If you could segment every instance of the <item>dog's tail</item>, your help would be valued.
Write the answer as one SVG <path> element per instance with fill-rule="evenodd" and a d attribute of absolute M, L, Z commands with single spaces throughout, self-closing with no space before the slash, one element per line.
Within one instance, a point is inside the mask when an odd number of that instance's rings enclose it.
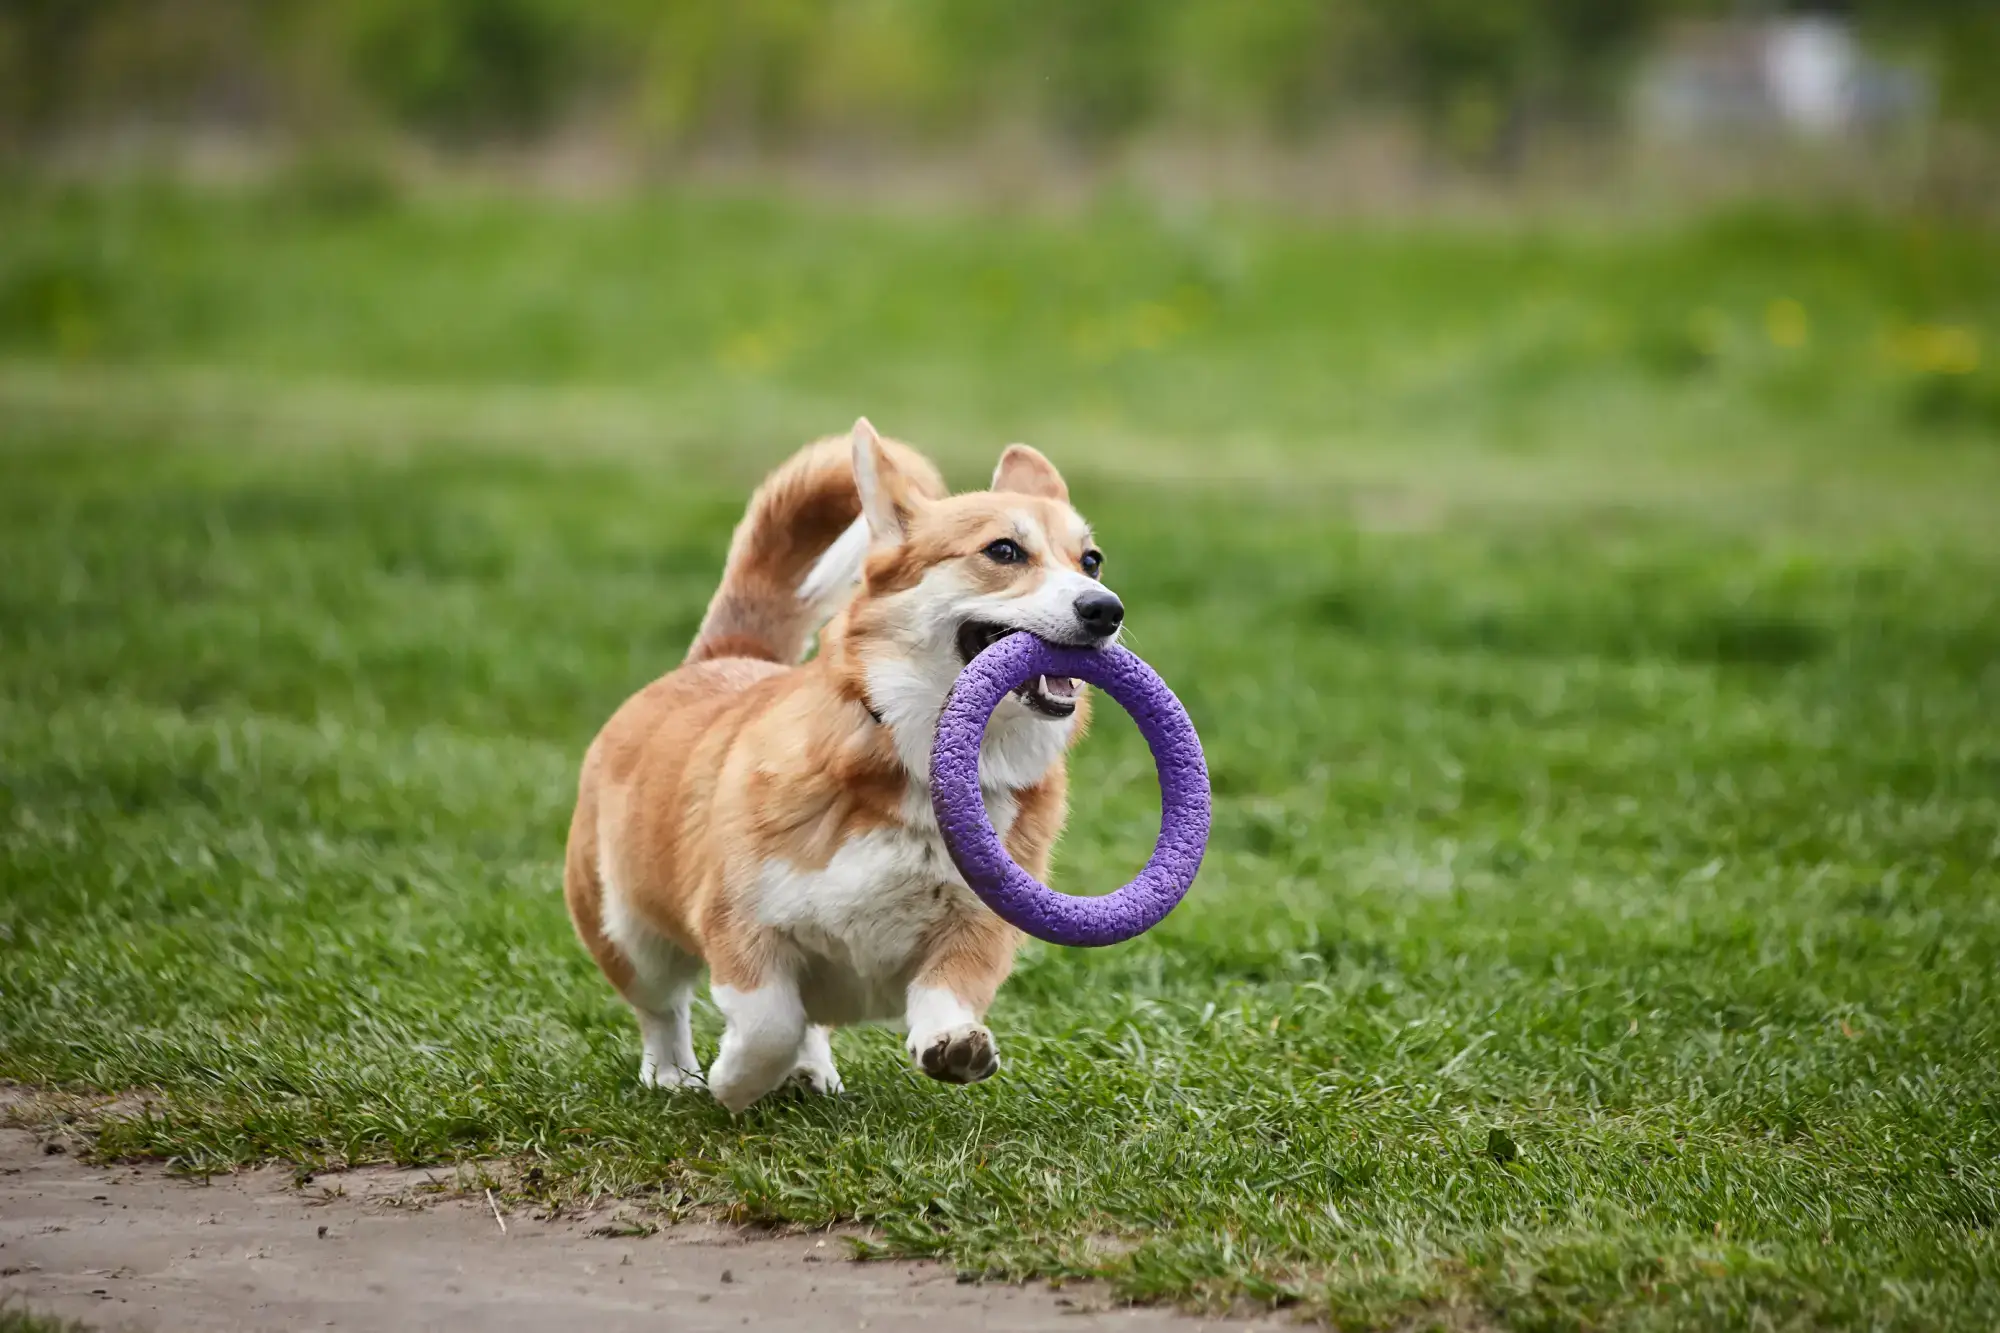
<path fill-rule="evenodd" d="M 688 663 L 726 657 L 753 658 L 788 664 L 798 661 L 811 635 L 849 599 L 865 560 L 870 540 L 853 471 L 854 440 L 876 438 L 865 419 L 856 423 L 854 435 L 825 438 L 807 446 L 771 473 L 756 490 L 733 536 L 722 579 L 687 656 Z M 905 445 L 882 439 L 903 472 L 933 499 L 947 493 L 935 465 Z"/>

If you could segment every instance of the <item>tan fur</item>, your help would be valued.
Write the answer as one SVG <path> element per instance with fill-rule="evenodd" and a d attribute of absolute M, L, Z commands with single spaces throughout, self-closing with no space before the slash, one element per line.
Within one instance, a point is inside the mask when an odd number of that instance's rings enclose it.
<path fill-rule="evenodd" d="M 827 437 L 807 446 L 759 486 L 732 538 L 724 575 L 687 656 L 690 663 L 712 658 L 746 657 L 790 664 L 799 658 L 811 629 L 797 613 L 797 587 L 810 566 L 860 513 L 860 499 L 854 481 L 848 437 Z M 883 440 L 898 472 L 916 494 L 937 499 L 948 492 L 941 475 L 929 460 L 899 442 Z"/>
<path fill-rule="evenodd" d="M 877 830 L 899 830 L 910 814 L 912 780 L 889 729 L 870 714 L 868 666 L 883 651 L 891 598 L 943 564 L 960 562 L 967 585 L 1004 597 L 1028 595 L 1056 567 L 1075 570 L 1088 534 L 1067 504 L 1067 489 L 1046 459 L 1024 446 L 1010 447 L 995 478 L 1006 489 L 949 497 L 935 467 L 906 445 L 879 441 L 877 496 L 902 540 L 876 542 L 866 561 L 864 586 L 822 631 L 816 658 L 795 662 L 815 628 L 797 592 L 808 569 L 862 511 L 847 438 L 809 444 L 756 490 L 731 543 L 722 581 L 684 665 L 642 689 L 617 710 L 586 753 L 565 861 L 566 898 L 579 937 L 610 981 L 644 1015 L 654 1002 L 635 981 L 635 962 L 612 936 L 608 892 L 648 931 L 707 965 L 714 986 L 754 992 L 780 967 L 798 966 L 802 943 L 760 921 L 756 885 L 764 867 L 776 864 L 803 874 L 825 869 L 842 848 Z M 956 896 L 909 964 L 907 982 L 945 988 L 981 1016 L 1010 969 L 1021 936 L 965 892 L 946 863 L 936 892 Z M 1017 863 L 1044 880 L 1066 812 L 1066 773 L 1059 757 L 1040 779 L 1012 792 L 1016 813 L 1004 840 Z M 1033 563 L 999 566 L 978 553 L 999 536 L 1037 543 Z M 1074 734 L 1081 731 L 1088 704 L 1080 697 Z"/>
<path fill-rule="evenodd" d="M 1007 447 L 996 469 L 991 488 L 994 492 L 1007 492 L 1039 496 L 1067 506 L 1070 502 L 1067 485 L 1053 465 L 1045 456 L 1030 446 L 1016 443 Z"/>

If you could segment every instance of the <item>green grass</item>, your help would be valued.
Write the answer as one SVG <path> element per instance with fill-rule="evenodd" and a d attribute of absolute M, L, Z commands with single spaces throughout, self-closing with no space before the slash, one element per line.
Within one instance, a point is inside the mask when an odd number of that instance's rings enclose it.
<path fill-rule="evenodd" d="M 208 1171 L 249 1160 L 517 1158 L 526 1193 L 636 1192 L 668 1212 L 718 1204 L 747 1219 L 870 1222 L 889 1245 L 997 1276 L 1101 1274 L 1133 1298 L 1286 1301 L 1352 1326 L 1990 1328 L 2000 1313 L 2000 415 L 2000 258 L 1987 237 L 1902 225 L 1741 217 L 1663 234 L 1318 231 L 1235 217 L 1167 221 L 1117 209 L 1042 223 L 827 217 L 776 204 L 682 199 L 572 206 L 458 197 L 308 208 L 291 194 L 28 188 L 0 201 L 0 1076 L 155 1093 L 148 1115 L 108 1126 L 102 1148 Z M 1067 468 L 1133 614 L 1134 642 L 1190 703 L 1212 757 L 1218 814 L 1202 883 L 1161 929 L 1108 952 L 1030 947 L 992 1014 L 1008 1066 L 969 1091 L 913 1076 L 888 1031 L 840 1033 L 846 1098 L 773 1101 L 734 1121 L 702 1098 L 642 1092 L 630 1021 L 571 937 L 556 885 L 576 760 L 616 702 L 676 659 L 701 612 L 747 480 L 791 446 L 858 413 L 931 448 L 969 485 L 1008 438 L 1032 439 Z M 1156 815 L 1143 744 L 1110 715 L 1081 749 L 1059 883 L 1105 887 L 1143 860 Z"/>
<path fill-rule="evenodd" d="M 0 1333 L 88 1333 L 87 1326 L 81 1323 L 35 1314 L 9 1301 L 0 1303 Z"/>

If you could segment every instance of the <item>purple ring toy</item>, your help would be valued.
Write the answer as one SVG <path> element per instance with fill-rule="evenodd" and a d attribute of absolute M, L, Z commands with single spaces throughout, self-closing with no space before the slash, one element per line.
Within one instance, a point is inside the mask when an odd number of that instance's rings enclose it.
<path fill-rule="evenodd" d="M 988 646 L 965 667 L 952 688 L 939 723 L 931 761 L 932 804 L 948 851 L 968 885 L 998 916 L 1032 936 L 1066 946 L 1104 946 L 1128 940 L 1157 924 L 1176 906 L 1191 885 L 1202 861 L 1211 825 L 1210 786 L 1202 748 L 1185 709 L 1161 678 L 1137 656 L 1122 647 L 1085 649 L 1056 646 L 1028 633 L 1017 631 Z M 978 765 L 981 742 L 992 711 L 1008 693 L 1036 675 L 1072 676 L 1099 686 L 1130 713 L 1153 751 L 1162 795 L 1160 834 L 1152 856 L 1138 877 L 1110 895 L 1086 898 L 1059 893 L 1038 882 L 1010 858 L 990 821 L 981 794 Z"/>

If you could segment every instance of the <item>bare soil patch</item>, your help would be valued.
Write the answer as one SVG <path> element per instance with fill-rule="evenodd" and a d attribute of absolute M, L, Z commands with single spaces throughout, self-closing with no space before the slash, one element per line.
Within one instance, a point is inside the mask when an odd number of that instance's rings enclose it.
<path fill-rule="evenodd" d="M 485 1192 L 461 1190 L 451 1170 L 365 1169 L 321 1176 L 301 1190 L 288 1169 L 268 1166 L 198 1183 L 152 1166 L 86 1164 L 60 1134 L 0 1127 L 0 1297 L 107 1329 L 178 1330 L 326 1329 L 531 1330 L 586 1328 L 595 1333 L 732 1330 L 1065 1330 L 1195 1330 L 1245 1326 L 1244 1320 L 1203 1321 L 1160 1309 L 1111 1309 L 1102 1290 L 959 1283 L 950 1268 L 933 1263 L 852 1261 L 840 1237 L 759 1235 L 715 1224 L 671 1227 L 649 1236 L 604 1236 L 605 1216 L 544 1220 L 498 1203 L 507 1225 L 503 1234 Z"/>

